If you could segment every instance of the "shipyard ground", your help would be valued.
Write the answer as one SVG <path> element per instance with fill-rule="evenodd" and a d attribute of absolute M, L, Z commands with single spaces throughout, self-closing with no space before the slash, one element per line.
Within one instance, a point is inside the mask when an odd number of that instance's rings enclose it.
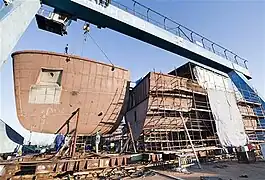
<path fill-rule="evenodd" d="M 161 174 L 157 174 L 153 176 L 142 177 L 136 178 L 135 179 L 157 180 L 172 179 L 175 177 L 175 179 L 192 180 L 204 180 L 202 177 L 213 177 L 211 178 L 205 178 L 205 180 L 241 180 L 247 179 L 252 180 L 264 180 L 265 178 L 265 173 L 264 169 L 265 165 L 265 161 L 260 161 L 255 163 L 247 164 L 242 164 L 235 161 L 227 161 L 225 162 L 218 162 L 206 163 L 202 164 L 202 169 L 197 169 L 199 168 L 193 167 L 189 168 L 188 171 L 192 174 L 187 174 L 175 172 L 174 171 L 164 170 L 160 169 L 160 170 L 156 169 L 157 172 L 161 173 Z M 165 176 L 161 175 L 162 174 L 166 175 Z M 214 177 L 219 177 L 217 178 L 212 178 Z"/>

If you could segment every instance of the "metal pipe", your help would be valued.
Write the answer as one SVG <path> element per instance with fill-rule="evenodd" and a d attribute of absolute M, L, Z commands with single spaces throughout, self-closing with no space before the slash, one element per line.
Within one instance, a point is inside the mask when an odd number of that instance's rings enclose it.
<path fill-rule="evenodd" d="M 138 2 L 134 0 L 132 0 L 133 2 L 141 6 L 146 9 L 148 9 L 149 8 L 150 10 L 151 11 L 156 14 L 164 18 L 168 18 L 167 17 L 163 15 L 158 12 L 153 10 L 152 8 L 151 10 L 150 8 Z"/>
<path fill-rule="evenodd" d="M 178 31 L 178 35 L 180 38 L 180 31 L 178 26 L 177 29 L 176 34 Z"/>
<path fill-rule="evenodd" d="M 244 64 L 246 69 L 248 69 L 247 63 L 249 62 L 246 60 L 244 60 Z"/>
<path fill-rule="evenodd" d="M 164 17 L 164 28 L 166 31 L 166 21 L 167 17 Z"/>
<path fill-rule="evenodd" d="M 177 27 L 176 34 L 177 36 L 181 36 L 179 34 L 179 29 Z"/>
<path fill-rule="evenodd" d="M 234 56 L 234 57 L 236 64 L 238 64 L 237 57 L 237 55 Z"/>
<path fill-rule="evenodd" d="M 191 40 L 179 26 L 179 29 L 188 40 L 191 41 Z"/>
<path fill-rule="evenodd" d="M 136 2 L 134 0 L 133 6 L 133 10 L 135 16 L 135 10 Z"/>
<path fill-rule="evenodd" d="M 73 157 L 75 153 L 76 149 L 76 144 L 78 129 L 78 124 L 79 120 L 80 108 L 78 108 L 77 111 L 76 125 L 74 135 L 74 137 L 71 150 L 72 150 L 71 153 L 71 157 Z"/>
<path fill-rule="evenodd" d="M 192 32 L 190 33 L 191 37 L 191 41 L 194 42 L 192 34 L 194 33 Z"/>
<path fill-rule="evenodd" d="M 214 43 L 211 44 L 213 52 L 215 53 L 214 44 Z"/>
<path fill-rule="evenodd" d="M 227 60 L 228 58 L 226 53 L 227 49 L 226 49 L 225 48 L 224 53 Z"/>
<path fill-rule="evenodd" d="M 77 108 L 77 110 L 72 113 L 72 114 L 65 122 L 55 133 L 56 134 L 58 134 L 68 123 L 69 125 L 70 120 L 74 117 L 78 110 Z"/>
<path fill-rule="evenodd" d="M 148 7 L 147 14 L 147 20 L 149 23 L 149 13 L 150 9 Z"/>
<path fill-rule="evenodd" d="M 201 41 L 203 45 L 203 48 L 205 48 L 204 39 L 203 37 Z"/>

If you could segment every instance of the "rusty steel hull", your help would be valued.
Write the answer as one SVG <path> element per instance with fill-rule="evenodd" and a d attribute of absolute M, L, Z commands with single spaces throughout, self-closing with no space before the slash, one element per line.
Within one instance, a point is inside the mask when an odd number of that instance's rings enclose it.
<path fill-rule="evenodd" d="M 98 131 L 104 134 L 114 131 L 118 126 L 122 118 L 125 111 L 128 97 L 128 89 L 129 73 L 127 70 L 110 65 L 86 59 L 80 57 L 48 52 L 38 51 L 22 51 L 12 54 L 13 60 L 14 80 L 17 113 L 20 123 L 27 129 L 35 132 L 50 133 L 55 133 L 61 126 L 77 108 L 80 108 L 80 112 L 78 129 L 78 133 L 84 135 L 91 135 Z M 70 130 L 75 128 L 76 118 L 70 120 Z M 66 128 L 62 129 L 65 133 Z"/>
<path fill-rule="evenodd" d="M 143 131 L 143 130 L 158 129 L 168 129 L 166 130 L 179 129 L 184 128 L 182 119 L 180 117 L 178 112 L 183 112 L 185 113 L 190 112 L 193 104 L 192 93 L 197 93 L 205 95 L 205 92 L 202 87 L 186 78 L 181 77 L 172 75 L 158 73 L 154 72 L 150 72 L 147 76 L 145 76 L 139 84 L 134 88 L 130 94 L 130 100 L 128 110 L 125 117 L 127 121 L 131 125 L 132 133 L 135 139 L 138 139 Z M 184 117 L 184 122 L 188 122 L 188 118 Z M 167 112 L 169 114 L 171 112 L 171 116 L 166 116 Z"/>

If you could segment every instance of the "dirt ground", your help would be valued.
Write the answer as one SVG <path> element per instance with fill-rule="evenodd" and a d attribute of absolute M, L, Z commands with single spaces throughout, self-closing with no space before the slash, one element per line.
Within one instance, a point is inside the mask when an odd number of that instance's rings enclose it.
<path fill-rule="evenodd" d="M 187 170 L 192 173 L 190 174 L 185 174 L 176 172 L 160 170 L 156 170 L 160 173 L 175 177 L 176 178 L 180 178 L 186 180 L 200 180 L 201 175 L 202 176 L 213 177 L 218 177 L 224 180 L 265 180 L 265 161 L 261 162 L 258 162 L 250 164 L 243 164 L 236 162 L 220 162 L 216 163 L 202 164 L 203 169 L 199 169 L 195 167 L 193 167 Z M 162 176 L 158 174 L 154 176 L 150 176 L 142 178 L 138 178 L 136 179 L 156 180 L 160 180 L 173 179 L 171 178 Z M 239 177 L 243 175 L 247 175 L 244 177 Z"/>

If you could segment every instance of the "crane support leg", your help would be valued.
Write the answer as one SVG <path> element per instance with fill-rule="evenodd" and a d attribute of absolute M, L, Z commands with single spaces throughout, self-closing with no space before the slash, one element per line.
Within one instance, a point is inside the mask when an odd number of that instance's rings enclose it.
<path fill-rule="evenodd" d="M 32 20 L 39 9 L 41 5 L 39 0 L 14 0 L 12 3 L 5 7 L 0 10 L 0 68 L 2 67 L 4 62 L 8 59 L 10 54 L 23 34 L 26 30 Z"/>

